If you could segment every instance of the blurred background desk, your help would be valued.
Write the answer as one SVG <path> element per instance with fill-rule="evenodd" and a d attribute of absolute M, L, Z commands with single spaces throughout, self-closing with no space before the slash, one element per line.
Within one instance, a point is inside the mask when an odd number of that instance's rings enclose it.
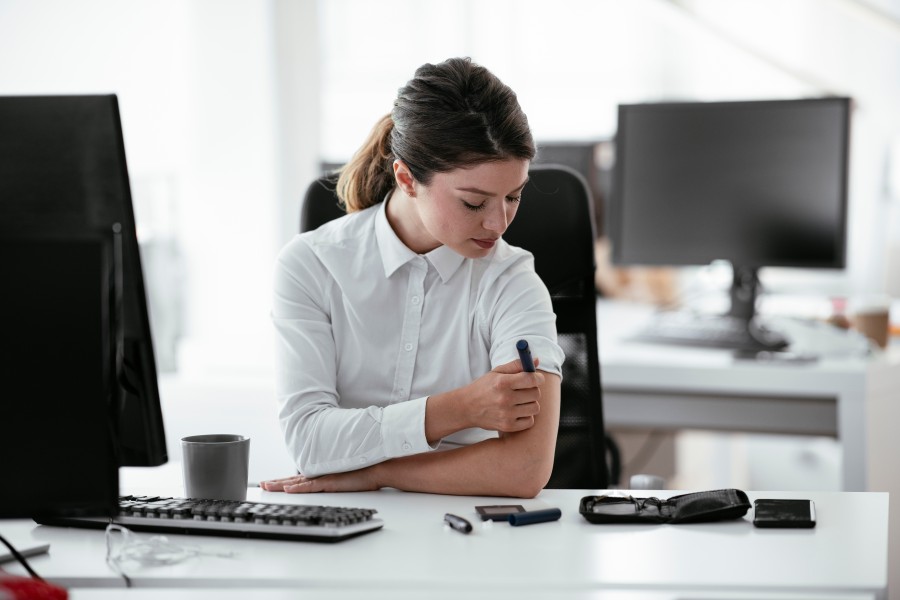
<path fill-rule="evenodd" d="M 634 342 L 627 339 L 652 318 L 653 308 L 641 305 L 601 300 L 597 301 L 601 369 L 606 427 L 622 427 L 680 429 L 701 429 L 833 436 L 839 440 L 842 452 L 841 483 L 844 490 L 878 489 L 890 474 L 889 456 L 900 456 L 900 438 L 893 429 L 900 419 L 900 348 L 869 356 L 828 354 L 811 363 L 774 363 L 736 359 L 730 350 L 687 347 Z"/>

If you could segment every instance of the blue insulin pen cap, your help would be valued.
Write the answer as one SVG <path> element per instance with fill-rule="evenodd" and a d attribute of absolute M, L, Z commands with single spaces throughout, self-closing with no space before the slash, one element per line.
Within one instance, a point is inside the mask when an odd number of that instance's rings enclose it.
<path fill-rule="evenodd" d="M 541 510 L 517 513 L 512 513 L 507 517 L 511 526 L 519 526 L 558 520 L 561 516 L 561 511 L 557 508 Z"/>
<path fill-rule="evenodd" d="M 524 371 L 529 372 L 535 372 L 535 368 L 530 350 L 526 340 L 522 339 L 517 342 L 516 346 Z"/>

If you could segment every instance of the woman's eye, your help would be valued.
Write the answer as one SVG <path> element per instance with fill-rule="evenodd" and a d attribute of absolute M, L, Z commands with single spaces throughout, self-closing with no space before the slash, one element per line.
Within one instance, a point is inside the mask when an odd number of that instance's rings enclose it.
<path fill-rule="evenodd" d="M 517 196 L 510 196 L 506 197 L 507 202 L 516 203 L 520 202 L 521 198 L 521 195 Z"/>
<path fill-rule="evenodd" d="M 468 202 L 463 201 L 464 206 L 469 210 L 476 212 L 484 209 L 485 207 L 485 202 L 481 202 L 483 203 L 477 205 L 468 203 Z"/>

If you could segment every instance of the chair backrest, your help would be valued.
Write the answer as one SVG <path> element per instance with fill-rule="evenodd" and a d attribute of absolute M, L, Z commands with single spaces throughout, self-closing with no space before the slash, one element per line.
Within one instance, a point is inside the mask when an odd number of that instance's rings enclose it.
<path fill-rule="evenodd" d="M 532 165 L 519 213 L 503 237 L 508 243 L 529 250 L 535 256 L 535 269 L 549 290 L 556 315 L 559 343 L 566 355 L 561 394 L 561 412 L 554 466 L 548 488 L 603 489 L 608 487 L 609 477 L 606 459 L 607 446 L 603 417 L 597 340 L 594 244 L 594 220 L 591 196 L 584 179 L 572 169 L 558 165 Z M 318 179 L 309 186 L 301 208 L 300 231 L 307 231 L 344 214 L 334 192 L 336 176 L 331 173 Z"/>
<path fill-rule="evenodd" d="M 594 244 L 595 238 L 593 204 L 586 182 L 572 169 L 558 165 L 531 165 L 530 178 L 522 195 L 522 204 L 514 221 L 504 235 L 506 242 L 530 251 L 535 256 L 535 270 L 548 288 L 557 318 L 558 341 L 566 356 L 563 371 L 560 420 L 554 466 L 548 488 L 605 489 L 610 482 L 606 459 L 606 439 L 604 426 L 597 337 Z"/>
<path fill-rule="evenodd" d="M 313 181 L 308 187 L 301 205 L 299 226 L 300 232 L 310 231 L 317 228 L 323 224 L 346 214 L 337 197 L 336 193 L 337 173 L 328 173 Z"/>

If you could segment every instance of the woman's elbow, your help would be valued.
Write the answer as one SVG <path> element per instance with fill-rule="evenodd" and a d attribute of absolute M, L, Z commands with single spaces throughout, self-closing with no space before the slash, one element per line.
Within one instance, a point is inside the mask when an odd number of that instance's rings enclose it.
<path fill-rule="evenodd" d="M 550 480 L 553 464 L 552 456 L 549 460 L 544 458 L 532 461 L 528 461 L 521 465 L 517 475 L 511 483 L 511 495 L 517 497 L 525 499 L 530 499 L 536 497 L 546 486 Z"/>
<path fill-rule="evenodd" d="M 542 491 L 544 486 L 538 486 L 528 483 L 516 486 L 517 488 L 510 496 L 523 499 L 533 499 Z"/>
<path fill-rule="evenodd" d="M 315 452 L 316 448 L 311 443 L 303 443 L 294 448 L 292 452 L 295 466 L 300 474 L 306 477 L 316 477 L 329 474 L 337 470 L 333 468 L 329 468 L 329 464 L 321 459 L 325 458 Z"/>

